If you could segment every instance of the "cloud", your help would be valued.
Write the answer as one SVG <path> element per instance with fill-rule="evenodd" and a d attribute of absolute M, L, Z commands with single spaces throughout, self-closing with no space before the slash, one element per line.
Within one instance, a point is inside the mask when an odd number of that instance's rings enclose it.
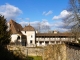
<path fill-rule="evenodd" d="M 61 32 L 67 32 L 71 29 L 64 28 L 55 28 Z"/>
<path fill-rule="evenodd" d="M 22 21 L 18 23 L 21 24 L 23 27 L 28 25 L 29 23 L 29 22 L 25 21 Z M 35 22 L 30 22 L 30 26 L 31 25 L 34 26 L 38 24 L 40 22 L 38 21 L 33 21 Z"/>
<path fill-rule="evenodd" d="M 51 27 L 51 25 L 48 21 L 47 19 L 42 19 L 41 24 L 43 26 L 47 26 Z"/>
<path fill-rule="evenodd" d="M 62 28 L 61 27 L 65 24 L 61 21 L 56 21 L 58 22 L 54 22 L 53 25 L 56 27 Z"/>
<path fill-rule="evenodd" d="M 4 16 L 7 20 L 14 19 L 23 12 L 19 9 L 19 8 L 14 6 L 7 3 L 5 5 L 1 5 L 0 8 L 0 14 L 3 15 L 4 15 Z"/>
<path fill-rule="evenodd" d="M 56 21 L 58 22 L 54 22 L 53 25 L 55 29 L 61 31 L 61 32 L 68 31 L 70 29 L 66 27 L 64 27 L 64 25 L 65 23 L 61 21 Z"/>
<path fill-rule="evenodd" d="M 34 27 L 38 25 L 39 23 L 42 27 L 43 25 L 46 26 L 51 26 L 51 25 L 46 19 L 42 19 L 41 23 L 40 21 L 36 21 L 30 22 L 30 25 L 32 25 Z M 22 21 L 18 23 L 21 24 L 24 28 L 24 26 L 29 24 L 29 22 L 25 21 Z"/>
<path fill-rule="evenodd" d="M 47 12 L 45 11 L 44 10 L 43 15 L 47 16 L 53 13 L 51 10 Z"/>
<path fill-rule="evenodd" d="M 19 20 L 23 20 L 23 18 L 16 18 Z"/>
<path fill-rule="evenodd" d="M 22 21 L 18 23 L 21 24 L 23 27 L 29 24 L 29 22 Z"/>
<path fill-rule="evenodd" d="M 26 18 L 26 20 L 30 20 L 30 18 Z"/>
<path fill-rule="evenodd" d="M 44 11 L 43 14 L 44 16 L 46 13 L 46 11 Z"/>
<path fill-rule="evenodd" d="M 49 26 L 51 30 L 56 30 L 62 32 L 68 31 L 69 29 L 63 26 L 65 24 L 61 21 L 53 22 L 49 23 L 51 22 L 47 22 L 49 21 L 45 19 L 42 19 L 41 23 L 40 21 L 36 21 L 30 22 L 30 23 L 31 26 L 36 27 L 40 24 L 42 25 L 40 26 Z M 22 22 L 18 22 L 24 27 L 26 24 L 26 27 L 29 23 L 29 22 L 24 21 L 20 21 Z"/>
<path fill-rule="evenodd" d="M 55 16 L 52 18 L 53 20 L 62 19 L 69 15 L 71 13 L 66 10 L 64 10 L 59 14 L 61 15 Z"/>

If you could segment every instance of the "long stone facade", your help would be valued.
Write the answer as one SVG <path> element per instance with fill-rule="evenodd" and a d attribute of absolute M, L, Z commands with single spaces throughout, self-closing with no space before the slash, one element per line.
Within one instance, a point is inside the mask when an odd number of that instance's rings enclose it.
<path fill-rule="evenodd" d="M 68 33 L 37 33 L 36 36 L 36 42 L 37 46 L 44 46 L 57 44 L 61 44 L 65 42 L 74 42 L 75 40 L 72 34 Z"/>

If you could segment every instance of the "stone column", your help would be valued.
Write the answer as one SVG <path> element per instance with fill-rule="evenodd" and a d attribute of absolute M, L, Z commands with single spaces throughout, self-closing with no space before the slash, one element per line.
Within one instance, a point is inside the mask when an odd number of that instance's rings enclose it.
<path fill-rule="evenodd" d="M 61 45 L 61 40 L 60 43 Z"/>
<path fill-rule="evenodd" d="M 44 47 L 45 45 L 45 40 L 44 42 Z"/>
<path fill-rule="evenodd" d="M 55 43 L 56 45 L 56 40 Z"/>
<path fill-rule="evenodd" d="M 50 40 L 49 43 L 50 44 L 51 44 Z"/>
<path fill-rule="evenodd" d="M 39 42 L 38 40 L 37 46 L 39 46 Z"/>

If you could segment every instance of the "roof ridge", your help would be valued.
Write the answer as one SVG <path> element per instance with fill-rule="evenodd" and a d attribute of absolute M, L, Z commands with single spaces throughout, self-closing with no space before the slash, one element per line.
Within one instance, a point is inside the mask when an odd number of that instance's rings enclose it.
<path fill-rule="evenodd" d="M 28 25 L 24 27 L 23 30 L 24 31 L 35 31 L 34 27 L 30 26 L 32 25 Z"/>

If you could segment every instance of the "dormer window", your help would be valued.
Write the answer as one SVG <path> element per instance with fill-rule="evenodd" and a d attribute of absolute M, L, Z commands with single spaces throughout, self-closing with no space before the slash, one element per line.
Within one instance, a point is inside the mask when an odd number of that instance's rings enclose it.
<path fill-rule="evenodd" d="M 26 34 L 26 31 L 25 32 Z"/>
<path fill-rule="evenodd" d="M 31 39 L 33 37 L 31 34 Z"/>

